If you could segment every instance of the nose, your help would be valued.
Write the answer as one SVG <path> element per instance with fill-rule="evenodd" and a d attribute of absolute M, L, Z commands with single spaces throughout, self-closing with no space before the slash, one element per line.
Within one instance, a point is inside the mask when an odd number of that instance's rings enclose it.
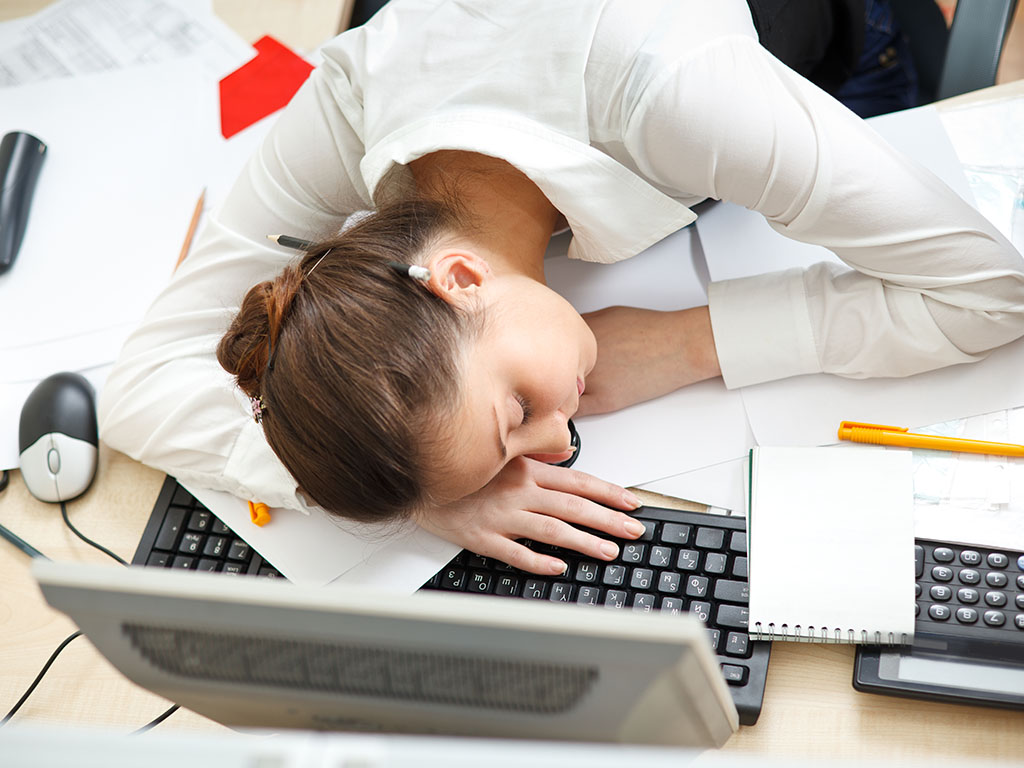
<path fill-rule="evenodd" d="M 529 455 L 538 454 L 557 454 L 565 452 L 570 447 L 571 435 L 568 416 L 561 411 L 556 411 L 542 420 L 532 420 L 530 425 L 532 429 L 526 444 L 527 450 L 523 452 Z"/>

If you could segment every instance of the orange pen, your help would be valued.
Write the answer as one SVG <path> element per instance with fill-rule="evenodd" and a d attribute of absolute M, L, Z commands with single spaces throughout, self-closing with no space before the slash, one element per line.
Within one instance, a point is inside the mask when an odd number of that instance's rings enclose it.
<path fill-rule="evenodd" d="M 917 434 L 908 432 L 908 428 L 847 421 L 842 421 L 838 431 L 839 439 L 862 443 L 892 446 L 1018 457 L 1024 457 L 1024 445 Z"/>

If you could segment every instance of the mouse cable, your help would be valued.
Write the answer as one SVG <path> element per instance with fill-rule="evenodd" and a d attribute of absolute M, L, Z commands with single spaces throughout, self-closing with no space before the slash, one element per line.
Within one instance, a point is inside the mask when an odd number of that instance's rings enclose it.
<path fill-rule="evenodd" d="M 80 629 L 69 636 L 56 648 L 34 680 L 15 705 L 0 722 L 0 727 L 6 724 L 22 706 L 38 685 L 57 657 L 71 641 L 83 634 Z"/>
<path fill-rule="evenodd" d="M 175 704 L 152 721 L 132 732 L 128 735 L 138 735 L 146 732 L 162 722 L 179 709 L 179 705 Z"/>
<path fill-rule="evenodd" d="M 60 506 L 64 522 L 73 533 L 84 542 L 92 546 L 115 560 L 123 565 L 129 565 L 128 562 L 110 550 L 82 534 L 69 520 L 65 501 L 61 501 Z"/>

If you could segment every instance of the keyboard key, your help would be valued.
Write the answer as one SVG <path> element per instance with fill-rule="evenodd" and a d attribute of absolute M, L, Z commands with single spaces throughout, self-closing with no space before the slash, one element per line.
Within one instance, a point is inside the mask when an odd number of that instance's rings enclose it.
<path fill-rule="evenodd" d="M 674 571 L 662 571 L 659 576 L 658 591 L 673 594 L 678 593 L 681 581 L 681 577 L 679 573 Z"/>
<path fill-rule="evenodd" d="M 716 600 L 733 603 L 741 603 L 745 604 L 749 602 L 749 586 L 748 582 L 742 581 L 726 580 L 722 579 L 717 581 L 714 588 L 714 596 Z"/>
<path fill-rule="evenodd" d="M 232 533 L 231 529 L 218 518 L 215 518 L 210 528 L 210 532 L 217 535 L 226 535 Z"/>
<path fill-rule="evenodd" d="M 282 574 L 273 567 L 269 565 L 264 565 L 260 567 L 257 576 L 265 578 L 283 578 Z"/>
<path fill-rule="evenodd" d="M 718 607 L 717 624 L 723 627 L 738 628 L 747 629 L 749 622 L 749 609 L 744 606 L 731 605 L 725 604 Z"/>
<path fill-rule="evenodd" d="M 707 554 L 705 559 L 704 572 L 715 575 L 725 574 L 727 564 L 727 556 L 721 553 L 713 552 Z"/>
<path fill-rule="evenodd" d="M 605 565 L 602 579 L 602 583 L 607 586 L 620 586 L 624 584 L 627 570 L 625 566 L 612 564 L 612 565 Z"/>
<path fill-rule="evenodd" d="M 671 567 L 673 551 L 670 547 L 660 546 L 653 546 L 648 557 L 648 565 L 657 568 L 667 568 Z"/>
<path fill-rule="evenodd" d="M 654 577 L 654 570 L 643 568 L 634 568 L 630 577 L 630 585 L 631 589 L 645 591 L 651 589 Z"/>
<path fill-rule="evenodd" d="M 491 592 L 494 581 L 493 574 L 485 571 L 475 570 L 470 572 L 467 587 L 468 592 L 488 594 Z"/>
<path fill-rule="evenodd" d="M 495 588 L 495 594 L 501 596 L 517 596 L 520 583 L 519 578 L 513 575 L 501 574 L 497 580 Z"/>
<path fill-rule="evenodd" d="M 729 550 L 736 553 L 747 554 L 747 536 L 745 531 L 733 531 L 730 537 Z"/>
<path fill-rule="evenodd" d="M 228 539 L 222 536 L 209 536 L 203 550 L 203 554 L 209 557 L 218 558 L 223 558 L 227 547 Z"/>
<path fill-rule="evenodd" d="M 690 597 L 703 597 L 708 594 L 709 582 L 708 577 L 695 575 L 687 577 L 686 583 L 685 594 Z"/>
<path fill-rule="evenodd" d="M 601 588 L 590 586 L 580 586 L 576 598 L 576 603 L 583 605 L 599 605 Z"/>
<path fill-rule="evenodd" d="M 646 551 L 646 545 L 642 544 L 627 544 L 622 547 L 620 556 L 620 560 L 625 563 L 636 564 L 643 562 Z"/>
<path fill-rule="evenodd" d="M 551 591 L 548 599 L 553 602 L 561 602 L 565 603 L 572 602 L 574 595 L 574 586 L 567 582 L 557 582 L 551 585 Z"/>
<path fill-rule="evenodd" d="M 190 556 L 182 555 L 176 555 L 170 567 L 177 569 L 182 569 L 191 570 L 196 563 L 196 559 Z"/>
<path fill-rule="evenodd" d="M 691 526 L 689 525 L 674 523 L 663 523 L 660 539 L 661 543 L 680 546 L 688 544 L 691 532 Z"/>
<path fill-rule="evenodd" d="M 250 557 L 250 549 L 247 543 L 240 539 L 235 539 L 231 544 L 227 555 L 228 559 L 244 561 Z"/>
<path fill-rule="evenodd" d="M 728 684 L 735 685 L 742 685 L 746 683 L 749 670 L 744 666 L 729 664 L 721 664 L 722 673 L 725 680 Z"/>
<path fill-rule="evenodd" d="M 736 557 L 733 564 L 732 575 L 735 579 L 748 579 L 748 557 Z"/>
<path fill-rule="evenodd" d="M 698 569 L 699 557 L 699 553 L 693 550 L 680 550 L 677 556 L 677 570 L 684 571 L 694 571 Z"/>
<path fill-rule="evenodd" d="M 185 509 L 177 507 L 169 507 L 155 541 L 154 548 L 162 550 L 174 550 L 176 547 L 178 535 L 181 530 L 186 518 L 188 511 Z"/>
<path fill-rule="evenodd" d="M 721 630 L 717 629 L 709 629 L 706 630 L 712 650 L 717 653 L 718 651 L 721 635 Z"/>
<path fill-rule="evenodd" d="M 198 562 L 196 570 L 204 572 L 218 572 L 220 569 L 221 562 L 218 560 L 210 558 L 201 558 Z"/>
<path fill-rule="evenodd" d="M 203 542 L 203 535 L 192 531 L 184 533 L 178 548 L 178 551 L 184 554 L 196 554 L 199 552 Z"/>
<path fill-rule="evenodd" d="M 245 565 L 237 562 L 228 562 L 223 565 L 221 573 L 235 575 L 241 575 L 245 573 Z"/>
<path fill-rule="evenodd" d="M 660 605 L 660 609 L 663 613 L 676 614 L 682 613 L 684 604 L 682 599 L 673 597 L 663 597 Z"/>
<path fill-rule="evenodd" d="M 735 632 L 729 632 L 727 636 L 725 648 L 725 654 L 732 656 L 745 657 L 749 655 L 750 651 L 749 646 L 749 636 L 747 633 Z"/>
<path fill-rule="evenodd" d="M 694 615 L 699 619 L 706 624 L 710 619 L 712 608 L 710 603 L 703 601 L 694 601 L 690 603 L 689 614 Z"/>
<path fill-rule="evenodd" d="M 606 607 L 613 608 L 625 608 L 627 597 L 627 593 L 621 590 L 608 590 L 605 596 L 603 603 Z"/>
<path fill-rule="evenodd" d="M 166 552 L 152 551 L 148 557 L 146 562 L 146 566 L 166 567 L 170 561 L 171 557 L 171 554 Z"/>
<path fill-rule="evenodd" d="M 451 590 L 462 590 L 465 585 L 466 572 L 460 568 L 449 568 L 443 573 L 441 581 L 443 588 Z"/>
<path fill-rule="evenodd" d="M 634 595 L 632 606 L 635 611 L 648 612 L 654 610 L 656 599 L 655 595 L 648 593 L 638 593 Z"/>
<path fill-rule="evenodd" d="M 187 527 L 190 531 L 204 532 L 208 530 L 212 521 L 212 515 L 208 510 L 202 509 L 196 509 L 190 516 Z"/>
<path fill-rule="evenodd" d="M 575 578 L 576 582 L 589 583 L 595 583 L 598 578 L 600 567 L 597 563 L 591 562 L 580 562 L 577 567 Z"/>
<path fill-rule="evenodd" d="M 544 599 L 547 594 L 548 585 L 546 581 L 538 579 L 527 579 L 524 584 L 522 596 L 529 599 Z"/>
<path fill-rule="evenodd" d="M 717 528 L 698 527 L 695 538 L 695 546 L 701 549 L 721 549 L 724 543 L 724 530 Z"/>

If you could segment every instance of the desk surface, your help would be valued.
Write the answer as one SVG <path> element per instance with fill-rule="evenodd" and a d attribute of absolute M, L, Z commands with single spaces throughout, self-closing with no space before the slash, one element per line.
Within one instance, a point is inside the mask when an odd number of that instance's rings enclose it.
<path fill-rule="evenodd" d="M 851 686 L 854 648 L 774 644 L 762 716 L 757 726 L 741 728 L 725 748 L 742 752 L 826 758 L 914 758 L 924 760 L 1020 760 L 1024 753 L 1024 713 L 916 701 L 858 693 Z M 28 721 L 106 726 L 127 732 L 147 723 L 171 704 L 129 683 L 95 652 L 87 640 L 80 637 L 66 649 L 11 724 Z M 28 571 L 28 557 L 0 540 L 0 715 L 8 710 L 29 685 L 55 647 L 76 628 L 67 619 L 46 605 Z M 78 529 L 130 560 L 163 480 L 162 474 L 102 446 L 97 481 L 87 495 L 69 504 L 69 515 Z M 286 43 L 300 49 L 310 48 L 337 27 L 349 4 L 335 0 L 293 0 L 287 3 L 271 0 L 214 0 L 215 9 L 246 39 L 254 40 L 269 28 Z M 58 507 L 34 500 L 15 471 L 7 490 L 0 495 L 0 522 L 56 560 L 116 564 L 75 538 L 64 525 Z M 162 730 L 186 729 L 230 732 L 226 728 L 193 713 L 180 710 L 158 727 Z M 1024 80 L 950 101 L 958 106 L 969 101 L 1024 94 Z M 29 13 L 46 4 L 37 0 L 6 0 L 0 7 L 0 20 Z"/>

